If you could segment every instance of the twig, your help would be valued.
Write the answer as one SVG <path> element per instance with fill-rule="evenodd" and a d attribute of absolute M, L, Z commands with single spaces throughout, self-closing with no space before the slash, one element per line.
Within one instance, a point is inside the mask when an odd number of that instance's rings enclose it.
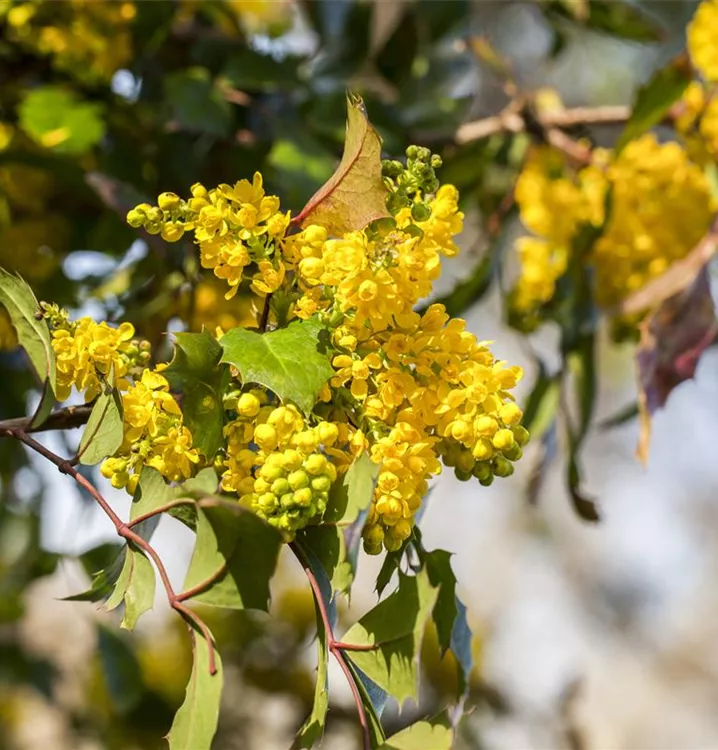
<path fill-rule="evenodd" d="M 118 516 L 102 495 L 74 466 L 71 461 L 62 458 L 19 428 L 8 428 L 5 422 L 0 427 L 0 437 L 13 437 L 55 465 L 61 473 L 69 475 L 92 496 L 113 524 L 118 535 L 123 538 L 130 544 L 140 549 L 153 561 L 167 595 L 170 606 L 200 631 L 207 642 L 209 653 L 209 670 L 211 674 L 217 673 L 213 638 L 207 626 L 199 616 L 182 603 L 182 599 L 188 597 L 176 594 L 169 579 L 166 568 L 153 546 L 136 532 Z"/>
<path fill-rule="evenodd" d="M 362 729 L 364 750 L 371 750 L 371 739 L 367 716 L 357 684 L 349 666 L 345 652 L 347 650 L 374 650 L 376 646 L 364 647 L 358 647 L 335 640 L 331 623 L 324 599 L 318 582 L 303 552 L 295 543 L 291 543 L 290 547 L 303 568 L 312 589 L 326 635 L 328 651 L 333 654 L 339 664 L 349 684 L 356 706 L 359 722 Z"/>
<path fill-rule="evenodd" d="M 36 427 L 31 426 L 32 417 L 14 418 L 0 421 L 0 437 L 15 437 L 11 433 L 18 430 L 26 434 L 36 432 L 53 430 L 72 429 L 86 424 L 92 410 L 92 404 L 87 405 L 71 406 L 55 411 L 40 425 Z"/>
<path fill-rule="evenodd" d="M 601 107 L 580 107 L 558 110 L 543 114 L 538 117 L 540 123 L 545 129 L 558 128 L 570 128 L 578 125 L 621 124 L 627 121 L 631 113 L 631 108 L 626 106 L 603 106 Z M 463 124 L 458 129 L 455 137 L 456 143 L 463 144 L 485 138 L 498 133 L 519 133 L 527 131 L 527 119 L 521 107 L 512 102 L 499 114 Z"/>
<path fill-rule="evenodd" d="M 264 304 L 261 317 L 259 324 L 259 329 L 261 332 L 265 332 L 267 327 L 270 311 L 272 293 L 268 293 L 265 298 Z"/>
<path fill-rule="evenodd" d="M 189 504 L 194 504 L 194 501 L 188 498 L 178 499 L 156 508 L 133 519 L 127 523 L 128 529 L 152 517 L 166 512 L 177 506 Z"/>
<path fill-rule="evenodd" d="M 706 234 L 690 252 L 680 260 L 673 263 L 664 273 L 650 281 L 640 289 L 628 297 L 612 312 L 626 315 L 630 315 L 644 311 L 649 308 L 654 308 L 666 300 L 688 287 L 694 280 L 700 271 L 718 250 L 718 215 Z"/>

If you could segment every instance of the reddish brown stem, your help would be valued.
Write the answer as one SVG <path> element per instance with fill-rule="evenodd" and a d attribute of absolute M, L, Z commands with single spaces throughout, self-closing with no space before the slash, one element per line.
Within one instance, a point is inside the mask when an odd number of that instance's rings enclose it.
<path fill-rule="evenodd" d="M 221 577 L 227 571 L 227 565 L 224 564 L 214 573 L 211 576 L 192 587 L 176 595 L 177 601 L 184 601 L 193 597 L 201 593 L 207 589 Z"/>
<path fill-rule="evenodd" d="M 127 523 L 128 528 L 131 528 L 152 517 L 166 512 L 177 506 L 189 504 L 193 504 L 195 502 L 187 498 L 188 499 L 179 499 L 158 507 L 133 519 Z"/>
<path fill-rule="evenodd" d="M 325 632 L 329 652 L 333 654 L 340 666 L 349 684 L 355 703 L 359 721 L 362 729 L 364 750 L 371 750 L 371 740 L 367 716 L 358 686 L 347 661 L 344 650 L 374 650 L 374 645 L 369 648 L 357 647 L 335 640 L 331 623 L 324 599 L 318 582 L 302 550 L 295 544 L 291 542 L 290 547 L 300 563 L 311 586 Z"/>
<path fill-rule="evenodd" d="M 207 626 L 198 615 L 184 605 L 180 597 L 175 593 L 162 560 L 152 545 L 133 530 L 115 512 L 101 494 L 74 466 L 71 461 L 62 458 L 20 429 L 1 428 L 0 436 L 16 438 L 28 447 L 54 464 L 60 472 L 70 476 L 92 496 L 113 524 L 118 535 L 125 539 L 128 543 L 142 550 L 154 563 L 171 607 L 200 631 L 207 642 L 209 651 L 209 669 L 211 674 L 217 673 L 213 638 Z M 133 525 L 137 523 L 141 519 L 135 519 Z"/>

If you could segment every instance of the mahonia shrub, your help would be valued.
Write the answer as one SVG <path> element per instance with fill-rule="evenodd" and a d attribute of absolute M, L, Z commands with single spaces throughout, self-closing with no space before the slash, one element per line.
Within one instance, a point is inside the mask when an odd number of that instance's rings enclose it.
<path fill-rule="evenodd" d="M 135 491 L 143 466 L 152 466 L 171 482 L 190 478 L 208 464 L 221 470 L 221 488 L 291 539 L 300 528 L 321 522 L 331 484 L 365 451 L 380 470 L 363 534 L 365 551 L 398 550 L 410 536 L 430 478 L 449 465 L 460 479 L 488 485 L 497 477 L 509 477 L 529 437 L 511 392 L 523 374 L 520 368 L 495 359 L 485 342 L 478 341 L 461 319 L 450 319 L 441 305 L 431 305 L 421 314 L 413 308 L 430 293 L 441 269 L 441 257 L 458 253 L 454 238 L 463 229 L 456 188 L 439 184 L 435 171 L 441 161 L 426 148 L 408 147 L 406 164 L 385 160 L 376 186 L 385 215 L 360 227 L 339 233 L 311 213 L 298 224 L 275 196 L 266 195 L 261 175 L 208 189 L 197 183 L 185 199 L 171 192 L 160 195 L 156 205 L 142 204 L 129 211 L 128 222 L 173 243 L 190 234 L 198 248 L 201 265 L 225 284 L 227 302 L 235 301 L 235 328 L 253 329 L 266 306 L 263 335 L 311 323 L 328 366 L 315 403 L 303 412 L 271 388 L 242 375 L 242 367 L 232 368 L 222 396 L 222 442 L 211 455 L 198 449 L 159 365 L 154 371 L 137 369 L 138 356 L 146 350 L 127 323 L 116 329 L 86 319 L 53 324 L 52 344 L 58 359 L 58 396 L 66 397 L 72 384 L 89 400 L 97 395 L 99 379 L 112 371 L 122 395 L 124 426 L 123 445 L 101 467 L 114 486 Z M 216 319 L 226 325 L 232 308 L 223 302 Z M 210 332 L 226 351 L 223 325 Z M 243 314 L 248 298 L 258 312 L 254 317 Z M 211 288 L 205 281 L 198 292 Z M 126 375 L 137 374 L 131 385 Z"/>

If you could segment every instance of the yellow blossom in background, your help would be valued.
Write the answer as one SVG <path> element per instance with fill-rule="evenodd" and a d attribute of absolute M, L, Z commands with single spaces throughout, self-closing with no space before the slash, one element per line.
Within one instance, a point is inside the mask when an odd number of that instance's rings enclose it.
<path fill-rule="evenodd" d="M 607 175 L 612 191 L 610 222 L 594 246 L 593 258 L 596 270 L 596 298 L 599 306 L 613 306 L 666 270 L 672 262 L 685 256 L 708 231 L 715 208 L 708 182 L 701 169 L 689 160 L 685 151 L 676 142 L 660 144 L 651 133 L 628 144 L 608 168 Z"/>
<path fill-rule="evenodd" d="M 693 63 L 703 77 L 709 81 L 718 81 L 718 0 L 704 0 L 699 6 L 692 20 L 687 29 L 687 37 L 688 47 Z"/>
<path fill-rule="evenodd" d="M 12 3 L 5 11 L 8 34 L 11 39 L 52 57 L 57 67 L 70 73 L 82 80 L 92 81 L 109 80 L 116 71 L 126 65 L 132 55 L 132 39 L 129 27 L 137 14 L 134 2 L 89 2 L 85 0 L 69 0 L 57 3 L 40 0 Z"/>
<path fill-rule="evenodd" d="M 677 142 L 660 144 L 652 134 L 646 134 L 628 144 L 618 155 L 597 148 L 594 152 L 594 163 L 573 173 L 556 151 L 551 157 L 529 158 L 517 185 L 516 195 L 523 223 L 540 236 L 520 238 L 516 245 L 521 271 L 512 295 L 513 308 L 525 314 L 552 300 L 558 279 L 566 272 L 571 256 L 573 242 L 581 225 L 600 226 L 604 220 L 604 203 L 610 187 L 610 212 L 607 224 L 586 260 L 594 270 L 595 298 L 600 306 L 610 308 L 666 270 L 672 262 L 685 256 L 708 230 L 715 207 L 706 177 Z"/>
<path fill-rule="evenodd" d="M 236 327 L 255 327 L 257 323 L 257 311 L 254 298 L 246 295 L 237 296 L 230 300 L 225 299 L 225 288 L 222 282 L 215 278 L 211 277 L 201 281 L 194 290 L 194 298 L 188 312 L 191 318 L 190 323 L 190 330 L 199 331 L 205 329 L 213 333 L 220 329 L 222 333 Z"/>
<path fill-rule="evenodd" d="M 0 351 L 14 349 L 18 343 L 16 332 L 12 324 L 9 316 L 4 308 L 0 306 Z"/>
<path fill-rule="evenodd" d="M 265 31 L 282 30 L 291 22 L 293 0 L 227 0 L 227 5 L 239 18 L 243 26 L 248 32 L 255 33 Z"/>

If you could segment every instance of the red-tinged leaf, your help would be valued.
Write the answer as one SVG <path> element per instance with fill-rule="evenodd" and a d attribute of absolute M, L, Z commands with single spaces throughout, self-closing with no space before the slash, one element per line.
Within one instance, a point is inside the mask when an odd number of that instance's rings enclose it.
<path fill-rule="evenodd" d="M 339 236 L 349 231 L 361 229 L 372 221 L 389 215 L 385 205 L 386 191 L 382 179 L 381 156 L 381 139 L 369 122 L 362 98 L 350 95 L 347 100 L 348 110 L 345 145 L 342 159 L 335 173 L 314 195 L 293 222 L 303 227 L 315 223 L 326 228 L 330 236 Z"/>
<path fill-rule="evenodd" d="M 670 394 L 677 385 L 693 377 L 700 357 L 707 347 L 711 345 L 718 333 L 718 320 L 710 288 L 708 270 L 704 267 L 692 283 L 679 293 L 664 301 L 640 326 L 641 338 L 637 353 L 641 430 L 637 452 L 638 458 L 645 464 L 648 458 L 652 415 L 665 404 Z"/>

